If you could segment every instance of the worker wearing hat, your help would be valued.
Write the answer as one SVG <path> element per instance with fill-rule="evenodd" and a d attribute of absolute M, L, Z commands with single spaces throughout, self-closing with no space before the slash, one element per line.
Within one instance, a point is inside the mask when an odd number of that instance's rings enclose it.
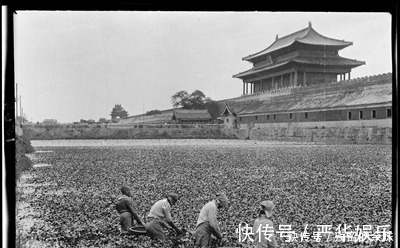
<path fill-rule="evenodd" d="M 134 218 L 138 223 L 139 225 L 143 225 L 143 224 L 139 217 L 134 210 L 133 206 L 133 202 L 131 198 L 131 192 L 129 188 L 125 186 L 124 186 L 120 188 L 121 194 L 118 198 L 118 201 L 116 205 L 116 209 L 120 215 L 120 222 L 121 230 L 126 232 L 128 228 L 132 226 L 133 220 Z"/>
<path fill-rule="evenodd" d="M 253 229 L 255 233 L 254 235 L 256 248 L 274 248 L 278 246 L 275 239 L 273 223 L 271 220 L 275 206 L 272 201 L 263 201 L 260 203 L 260 207 L 258 211 L 258 217 L 254 223 Z"/>
<path fill-rule="evenodd" d="M 195 245 L 198 247 L 208 247 L 212 244 L 211 233 L 218 239 L 222 239 L 222 236 L 217 219 L 217 215 L 218 209 L 228 206 L 229 201 L 227 197 L 224 193 L 218 193 L 213 200 L 204 205 L 200 212 L 196 225 L 195 236 Z"/>
<path fill-rule="evenodd" d="M 165 240 L 166 238 L 164 232 L 164 227 L 167 227 L 166 223 L 176 231 L 178 235 L 183 234 L 182 230 L 175 226 L 172 220 L 171 213 L 171 208 L 178 200 L 178 195 L 174 193 L 168 193 L 166 198 L 160 200 L 155 203 L 151 208 L 149 213 L 147 217 L 148 222 L 144 225 L 147 233 L 151 238 L 161 240 Z"/>

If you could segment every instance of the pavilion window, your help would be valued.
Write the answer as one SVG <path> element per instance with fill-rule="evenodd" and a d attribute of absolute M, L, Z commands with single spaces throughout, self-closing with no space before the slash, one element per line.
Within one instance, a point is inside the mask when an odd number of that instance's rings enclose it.
<path fill-rule="evenodd" d="M 359 111 L 359 119 L 363 119 L 363 111 Z"/>
<path fill-rule="evenodd" d="M 267 117 L 267 120 L 269 120 L 269 115 L 265 116 Z"/>
<path fill-rule="evenodd" d="M 372 110 L 371 113 L 371 118 L 374 119 L 376 118 L 376 110 Z"/>
<path fill-rule="evenodd" d="M 276 114 L 274 114 L 273 117 L 273 119 L 276 119 Z"/>
<path fill-rule="evenodd" d="M 291 119 L 292 119 L 293 116 L 291 112 L 289 115 L 290 120 Z"/>
<path fill-rule="evenodd" d="M 388 118 L 392 117 L 392 113 L 391 109 L 387 109 L 386 115 L 387 117 Z"/>
<path fill-rule="evenodd" d="M 352 118 L 351 113 L 352 112 L 348 112 L 348 116 L 347 114 L 348 120 L 351 120 L 351 116 Z"/>
<path fill-rule="evenodd" d="M 305 119 L 308 119 L 308 113 L 306 111 L 305 115 Z"/>

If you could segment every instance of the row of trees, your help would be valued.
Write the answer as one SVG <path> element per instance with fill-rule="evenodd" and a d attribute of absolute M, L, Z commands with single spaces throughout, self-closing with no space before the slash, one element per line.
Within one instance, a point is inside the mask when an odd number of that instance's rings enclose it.
<path fill-rule="evenodd" d="M 191 109 L 202 109 L 205 107 L 205 103 L 212 101 L 209 97 L 206 97 L 204 93 L 202 91 L 198 90 L 193 91 L 191 94 L 184 90 L 177 92 L 171 97 L 171 101 L 174 108 Z"/>

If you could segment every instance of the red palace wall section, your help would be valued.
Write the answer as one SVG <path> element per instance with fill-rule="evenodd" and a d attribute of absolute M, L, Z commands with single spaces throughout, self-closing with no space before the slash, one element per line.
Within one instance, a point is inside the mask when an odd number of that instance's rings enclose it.
<path fill-rule="evenodd" d="M 263 114 L 251 116 L 243 116 L 238 118 L 238 124 L 255 123 L 274 123 L 307 122 L 332 121 L 364 120 L 383 119 L 391 118 L 391 116 L 388 116 L 388 110 L 392 111 L 392 106 L 386 107 L 371 107 L 357 108 L 337 110 L 329 110 L 313 111 L 293 112 L 277 113 Z M 372 117 L 372 111 L 375 111 L 375 118 Z M 360 111 L 362 111 L 362 117 L 360 120 Z M 349 111 L 351 114 L 351 119 L 349 119 Z"/>

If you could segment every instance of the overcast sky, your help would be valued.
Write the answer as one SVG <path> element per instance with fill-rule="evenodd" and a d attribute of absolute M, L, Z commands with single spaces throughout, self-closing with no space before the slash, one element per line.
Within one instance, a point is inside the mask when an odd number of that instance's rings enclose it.
<path fill-rule="evenodd" d="M 246 56 L 265 49 L 274 42 L 276 35 L 281 37 L 307 27 L 310 20 L 314 29 L 324 36 L 353 42 L 353 45 L 338 52 L 341 57 L 366 61 L 366 65 L 355 68 L 351 74 L 352 78 L 391 72 L 392 68 L 391 53 L 391 16 L 387 13 L 370 13 L 240 12 L 188 12 L 88 11 L 84 12 L 68 11 L 19 11 L 14 15 L 15 41 L 15 75 L 18 86 L 18 95 L 22 95 L 22 107 L 29 121 L 41 121 L 45 119 L 55 119 L 59 122 L 71 122 L 88 119 L 110 118 L 111 111 L 115 104 L 120 104 L 131 116 L 155 109 L 171 109 L 171 95 L 183 89 L 191 93 L 197 88 L 214 100 L 218 100 L 236 97 L 242 95 L 242 81 L 231 76 L 251 68 L 251 64 L 241 59 Z"/>

